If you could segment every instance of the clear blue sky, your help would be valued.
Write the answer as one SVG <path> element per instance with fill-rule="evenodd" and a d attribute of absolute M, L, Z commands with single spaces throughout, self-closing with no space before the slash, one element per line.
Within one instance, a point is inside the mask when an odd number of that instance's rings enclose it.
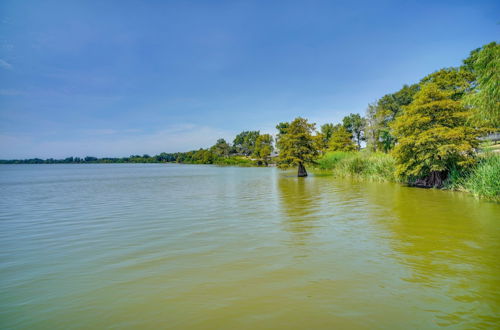
<path fill-rule="evenodd" d="M 499 38 L 500 2 L 496 1 L 150 1 L 3 1 L 0 5 L 0 159 L 15 158 L 85 156 L 126 156 L 133 154 L 185 151 L 212 145 L 219 136 L 232 141 L 235 134 L 243 130 L 257 130 L 273 133 L 276 123 L 303 116 L 316 123 L 337 122 L 351 112 L 364 113 L 367 104 L 407 83 L 413 83 L 439 68 L 459 65 L 471 50 Z"/>

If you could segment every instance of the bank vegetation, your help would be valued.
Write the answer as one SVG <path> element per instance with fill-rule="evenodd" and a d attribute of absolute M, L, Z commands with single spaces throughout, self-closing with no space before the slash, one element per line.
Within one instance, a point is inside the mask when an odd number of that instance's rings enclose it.
<path fill-rule="evenodd" d="M 429 74 L 416 83 L 402 86 L 401 90 L 385 95 L 368 105 L 364 116 L 357 113 L 346 116 L 338 123 L 327 123 L 319 127 L 304 118 L 299 117 L 290 122 L 281 122 L 276 126 L 277 135 L 263 134 L 258 131 L 244 131 L 237 135 L 231 143 L 219 138 L 211 148 L 175 153 L 163 153 L 154 156 L 144 155 L 134 155 L 122 158 L 71 157 L 61 160 L 50 159 L 4 160 L 0 163 L 144 163 L 167 162 L 198 164 L 253 166 L 275 165 L 281 168 L 297 167 L 299 177 L 307 176 L 306 166 L 337 176 L 382 181 L 398 182 L 425 188 L 443 188 L 467 191 L 479 197 L 500 201 L 500 147 L 493 142 L 485 141 L 487 136 L 500 131 L 500 45 L 493 42 L 471 52 L 459 67 L 444 68 Z"/>

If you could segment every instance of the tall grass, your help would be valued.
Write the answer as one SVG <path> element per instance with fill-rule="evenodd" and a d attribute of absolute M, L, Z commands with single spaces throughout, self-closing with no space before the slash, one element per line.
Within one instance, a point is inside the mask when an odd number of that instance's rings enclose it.
<path fill-rule="evenodd" d="M 224 166 L 253 166 L 257 165 L 256 162 L 247 157 L 239 156 L 231 156 L 233 157 L 221 158 L 217 158 L 214 162 L 214 164 Z"/>
<path fill-rule="evenodd" d="M 463 186 L 466 190 L 479 197 L 500 202 L 500 154 L 489 153 L 482 156 L 478 164 L 463 181 Z"/>
<path fill-rule="evenodd" d="M 322 156 L 317 162 L 317 168 L 339 177 L 349 177 L 379 181 L 401 182 L 395 174 L 395 161 L 393 157 L 384 153 L 371 153 L 363 152 L 329 152 Z M 486 199 L 500 202 L 500 153 L 485 153 L 478 156 L 479 160 L 476 166 L 467 170 L 456 168 L 451 169 L 447 180 L 445 184 L 446 189 L 467 191 L 478 197 Z"/>
<path fill-rule="evenodd" d="M 383 153 L 355 152 L 328 152 L 319 159 L 317 167 L 322 170 L 326 171 L 330 171 L 333 175 L 341 177 L 351 177 L 376 181 L 398 181 L 395 175 L 395 161 L 390 155 Z"/>

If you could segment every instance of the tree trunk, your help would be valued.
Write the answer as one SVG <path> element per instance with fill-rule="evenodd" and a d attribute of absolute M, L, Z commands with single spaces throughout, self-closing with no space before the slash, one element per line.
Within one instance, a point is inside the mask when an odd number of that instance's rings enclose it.
<path fill-rule="evenodd" d="M 417 179 L 415 182 L 415 186 L 425 188 L 442 188 L 443 184 L 447 177 L 448 172 L 444 171 L 433 171 L 426 177 L 421 179 Z"/>
<path fill-rule="evenodd" d="M 298 177 L 307 177 L 308 175 L 306 170 L 303 164 L 304 163 L 299 163 L 298 168 Z"/>

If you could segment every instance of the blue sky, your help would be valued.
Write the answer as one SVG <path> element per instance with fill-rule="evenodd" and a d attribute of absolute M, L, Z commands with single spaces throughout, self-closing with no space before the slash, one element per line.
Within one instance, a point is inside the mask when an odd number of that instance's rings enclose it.
<path fill-rule="evenodd" d="M 169 1 L 4 1 L 0 1 L 0 159 L 15 158 L 85 156 L 126 156 L 133 154 L 185 151 L 212 145 L 219 136 L 230 140 L 243 129 L 274 133 L 276 123 L 303 116 L 318 124 L 336 122 L 349 113 L 364 113 L 367 104 L 440 68 L 459 65 L 471 50 L 498 39 L 500 27 L 500 1 Z"/>

